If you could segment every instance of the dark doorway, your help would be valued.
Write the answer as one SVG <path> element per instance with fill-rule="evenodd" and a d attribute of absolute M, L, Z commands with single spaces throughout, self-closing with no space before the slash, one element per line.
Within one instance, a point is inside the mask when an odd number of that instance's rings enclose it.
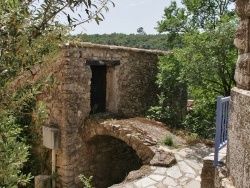
<path fill-rule="evenodd" d="M 100 66 L 96 65 L 98 66 L 91 66 L 92 73 L 91 86 L 91 114 L 99 113 L 101 112 L 105 112 L 106 108 L 106 77 L 107 67 L 105 66 Z"/>

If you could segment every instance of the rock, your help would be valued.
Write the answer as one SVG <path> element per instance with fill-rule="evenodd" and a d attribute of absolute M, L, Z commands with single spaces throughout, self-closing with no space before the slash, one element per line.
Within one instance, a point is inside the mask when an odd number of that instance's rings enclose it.
<path fill-rule="evenodd" d="M 131 171 L 126 178 L 124 182 L 127 182 L 139 179 L 151 173 L 152 171 L 153 170 L 149 167 L 151 166 L 145 165 L 143 166 L 138 170 L 132 171 Z"/>
<path fill-rule="evenodd" d="M 176 159 L 174 153 L 173 153 L 169 151 L 167 151 L 161 148 L 160 148 L 156 150 L 155 155 L 151 161 L 150 160 L 150 165 L 155 166 L 165 167 L 169 167 L 176 163 Z"/>

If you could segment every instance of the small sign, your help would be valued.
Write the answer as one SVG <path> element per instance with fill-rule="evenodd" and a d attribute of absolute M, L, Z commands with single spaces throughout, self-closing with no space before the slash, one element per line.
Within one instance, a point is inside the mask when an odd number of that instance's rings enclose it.
<path fill-rule="evenodd" d="M 50 127 L 43 126 L 43 144 L 46 148 L 53 149 L 58 149 L 60 146 L 60 133 L 59 129 Z"/>

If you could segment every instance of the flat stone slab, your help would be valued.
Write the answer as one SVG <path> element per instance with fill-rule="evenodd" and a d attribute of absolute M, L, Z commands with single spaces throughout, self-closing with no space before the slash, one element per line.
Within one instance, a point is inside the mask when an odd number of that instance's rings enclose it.
<path fill-rule="evenodd" d="M 142 188 L 150 186 L 156 184 L 157 182 L 147 177 L 144 178 L 139 180 L 134 183 L 137 187 L 141 187 Z"/>
<path fill-rule="evenodd" d="M 185 174 L 195 174 L 195 172 L 193 168 L 188 165 L 185 161 L 182 161 L 178 163 L 178 165 L 181 171 Z"/>
<path fill-rule="evenodd" d="M 167 175 L 170 177 L 177 179 L 181 177 L 182 175 L 182 174 L 179 167 L 177 166 L 179 165 L 174 165 L 176 166 L 172 166 L 172 167 L 167 169 Z"/>
<path fill-rule="evenodd" d="M 193 180 L 187 184 L 184 188 L 199 188 L 200 186 L 200 182 L 195 180 Z"/>

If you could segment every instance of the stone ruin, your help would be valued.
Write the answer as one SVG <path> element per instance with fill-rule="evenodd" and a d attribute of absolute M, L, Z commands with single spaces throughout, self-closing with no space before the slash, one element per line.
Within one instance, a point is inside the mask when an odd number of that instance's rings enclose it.
<path fill-rule="evenodd" d="M 70 43 L 62 46 L 54 56 L 50 58 L 46 65 L 37 65 L 28 72 L 21 74 L 13 83 L 14 87 L 20 86 L 25 81 L 30 83 L 37 82 L 43 78 L 53 76 L 53 80 L 56 80 L 53 86 L 38 96 L 40 101 L 44 101 L 48 109 L 49 115 L 47 124 L 51 127 L 56 128 L 60 131 L 60 148 L 56 150 L 56 169 L 59 179 L 56 183 L 57 187 L 65 187 L 70 188 L 83 187 L 78 176 L 82 174 L 88 177 L 93 175 L 93 182 L 96 187 L 107 187 L 122 181 L 130 171 L 139 169 L 143 164 L 150 164 L 156 153 L 162 154 L 157 148 L 157 141 L 148 135 L 152 134 L 143 129 L 150 124 L 145 120 L 132 119 L 116 121 L 111 118 L 116 117 L 129 117 L 144 116 L 149 108 L 157 103 L 157 94 L 159 90 L 156 83 L 158 57 L 168 53 L 167 51 L 148 50 L 124 47 L 102 45 L 87 43 Z M 158 137 L 164 133 L 165 127 L 149 123 L 159 132 Z M 154 164 L 161 165 L 162 162 L 154 159 Z M 168 157 L 171 164 L 175 158 Z"/>

